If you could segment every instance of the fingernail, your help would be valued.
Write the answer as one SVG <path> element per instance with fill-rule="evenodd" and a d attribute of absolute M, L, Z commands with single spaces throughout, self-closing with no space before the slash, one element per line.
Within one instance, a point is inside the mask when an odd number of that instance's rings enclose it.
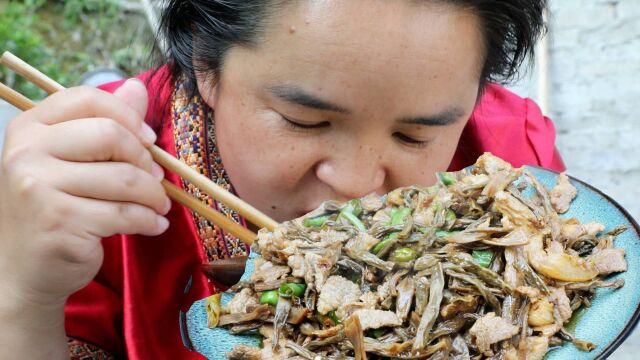
<path fill-rule="evenodd" d="M 156 228 L 159 233 L 162 233 L 167 230 L 169 226 L 169 222 L 165 217 L 161 216 L 157 216 L 157 223 Z"/>
<path fill-rule="evenodd" d="M 151 168 L 151 172 L 154 177 L 158 180 L 162 180 L 163 179 L 165 174 L 163 168 L 155 162 L 152 162 Z"/>
<path fill-rule="evenodd" d="M 167 198 L 165 201 L 164 209 L 163 214 L 165 214 L 166 215 L 170 210 L 172 206 L 172 202 L 171 199 Z"/>
<path fill-rule="evenodd" d="M 143 139 L 150 144 L 152 144 L 156 142 L 157 136 L 155 132 L 149 125 L 144 122 L 143 122 L 141 127 Z"/>

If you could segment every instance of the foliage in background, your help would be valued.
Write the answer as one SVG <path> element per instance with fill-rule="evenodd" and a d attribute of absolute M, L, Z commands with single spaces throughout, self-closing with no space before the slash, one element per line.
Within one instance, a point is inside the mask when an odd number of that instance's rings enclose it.
<path fill-rule="evenodd" d="M 150 52 L 153 45 L 153 36 L 146 22 L 145 17 L 138 13 L 125 10 L 117 0 L 66 0 L 62 1 L 28 0 L 19 1 L 9 0 L 0 0 L 0 51 L 9 50 L 65 86 L 72 86 L 78 84 L 82 75 L 88 71 L 100 68 L 116 68 L 128 75 L 135 74 L 149 67 Z M 31 98 L 36 99 L 42 98 L 46 95 L 34 86 L 4 68 L 0 68 L 0 80 Z"/>

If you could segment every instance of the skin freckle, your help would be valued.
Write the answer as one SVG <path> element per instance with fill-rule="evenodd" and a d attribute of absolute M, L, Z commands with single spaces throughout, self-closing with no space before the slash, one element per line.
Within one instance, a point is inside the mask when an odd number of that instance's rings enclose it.
<path fill-rule="evenodd" d="M 289 34 L 294 34 L 296 30 L 295 26 L 292 25 L 289 29 Z"/>

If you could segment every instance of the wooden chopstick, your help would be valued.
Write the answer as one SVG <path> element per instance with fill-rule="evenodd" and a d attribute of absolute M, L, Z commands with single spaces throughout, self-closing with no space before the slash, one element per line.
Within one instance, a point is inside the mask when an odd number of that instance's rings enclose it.
<path fill-rule="evenodd" d="M 237 212 L 256 225 L 272 230 L 277 226 L 276 222 L 247 203 L 231 194 L 191 168 L 155 145 L 148 148 L 155 161 L 182 177 L 190 181 L 199 188 Z M 251 244 L 256 237 L 254 233 L 232 221 L 221 214 L 205 205 L 173 184 L 165 180 L 162 184 L 170 197 L 200 214 L 204 217 L 231 233 L 247 244 Z M 65 88 L 12 54 L 5 52 L 0 58 L 0 62 L 33 82 L 44 90 L 51 93 Z M 32 101 L 8 87 L 0 83 L 0 97 L 22 110 L 27 110 L 35 106 Z"/>
<path fill-rule="evenodd" d="M 0 59 L 0 63 L 5 65 L 13 71 L 36 85 L 49 94 L 65 89 L 62 85 L 56 82 L 35 68 L 31 66 L 15 55 L 8 51 L 5 51 Z"/>
<path fill-rule="evenodd" d="M 34 105 L 32 101 L 23 95 L 15 91 L 9 87 L 4 84 L 0 82 L 0 97 L 20 110 L 25 111 L 32 108 Z"/>

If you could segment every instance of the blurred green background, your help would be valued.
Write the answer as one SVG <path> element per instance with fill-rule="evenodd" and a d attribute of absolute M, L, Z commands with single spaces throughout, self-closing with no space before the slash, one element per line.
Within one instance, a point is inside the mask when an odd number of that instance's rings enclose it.
<path fill-rule="evenodd" d="M 118 69 L 126 75 L 134 75 L 152 66 L 151 55 L 155 35 L 151 29 L 143 9 L 138 1 L 108 0 L 70 0 L 62 1 L 26 0 L 20 1 L 0 0 L 0 51 L 10 51 L 65 86 L 70 86 L 78 84 L 82 75 L 89 71 L 101 68 Z M 33 99 L 40 99 L 45 96 L 44 92 L 4 68 L 0 68 L 0 81 Z"/>

